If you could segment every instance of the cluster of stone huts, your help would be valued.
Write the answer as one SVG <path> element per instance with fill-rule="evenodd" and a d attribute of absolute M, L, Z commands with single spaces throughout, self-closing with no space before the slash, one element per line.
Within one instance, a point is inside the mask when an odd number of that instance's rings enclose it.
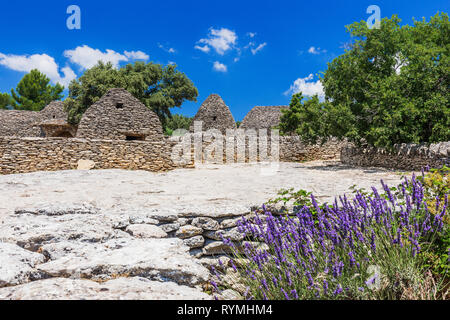
<path fill-rule="evenodd" d="M 76 168 L 79 160 L 88 160 L 95 163 L 95 168 L 116 168 L 149 170 L 153 171 L 170 170 L 181 166 L 188 167 L 194 165 L 189 160 L 184 164 L 176 164 L 173 160 L 173 146 L 177 144 L 177 140 L 164 137 L 161 124 L 157 115 L 124 89 L 116 88 L 110 90 L 100 99 L 87 109 L 78 125 L 72 125 L 67 122 L 68 115 L 63 109 L 63 102 L 53 101 L 40 112 L 12 110 L 0 110 L 0 173 L 12 173 L 42 170 L 59 170 Z M 419 169 L 426 164 L 433 166 L 438 166 L 449 162 L 449 141 L 429 146 L 401 145 L 398 153 L 390 154 L 382 150 L 374 149 L 369 151 L 347 146 L 346 142 L 331 138 L 325 145 L 311 145 L 304 142 L 296 135 L 274 138 L 278 147 L 274 150 L 277 154 L 279 161 L 298 161 L 340 158 L 344 163 L 368 166 L 378 166 L 402 169 Z M 213 93 L 203 102 L 193 120 L 202 122 L 202 131 L 216 129 L 225 134 L 228 129 L 236 129 L 236 123 L 228 107 L 219 95 Z M 289 106 L 256 106 L 246 115 L 239 128 L 246 129 L 270 129 L 279 124 L 282 113 Z M 203 149 L 209 150 L 210 139 L 202 139 Z M 251 149 L 250 136 L 245 141 L 246 150 Z M 250 155 L 246 152 L 244 160 L 251 162 Z M 138 140 L 143 143 L 127 143 L 131 140 Z M 270 135 L 268 131 L 269 141 L 261 142 L 271 145 Z M 258 153 L 257 159 L 261 160 L 262 154 Z M 62 138 L 80 138 L 66 140 Z M 57 137 L 61 139 L 44 139 Z"/>
<path fill-rule="evenodd" d="M 199 109 L 193 120 L 196 121 L 202 121 L 202 129 L 205 131 L 211 129 L 217 129 L 226 134 L 226 129 L 237 129 L 236 123 L 228 107 L 220 96 L 216 94 L 211 94 L 203 103 Z M 256 106 L 246 115 L 239 127 L 243 129 L 269 129 L 278 125 L 282 114 L 281 110 L 289 108 L 286 106 Z M 193 131 L 193 127 L 191 127 L 191 131 Z"/>
<path fill-rule="evenodd" d="M 55 100 L 39 112 L 15 110 L 0 110 L 0 136 L 37 137 L 73 137 L 95 139 L 122 140 L 145 140 L 149 136 L 162 136 L 163 132 L 158 116 L 123 88 L 116 88 L 110 90 L 98 101 L 91 106 L 84 114 L 78 126 L 67 123 L 67 114 L 63 109 L 63 103 Z M 194 118 L 194 121 L 202 121 L 202 129 L 204 131 L 215 128 L 225 133 L 226 129 L 236 129 L 236 123 L 228 107 L 220 96 L 216 94 L 212 94 L 203 102 Z M 243 120 L 240 127 L 246 129 L 252 128 L 257 129 L 270 128 L 279 124 L 282 109 L 288 106 L 273 106 L 265 107 L 257 106 L 252 109 Z"/>
<path fill-rule="evenodd" d="M 37 137 L 73 137 L 95 139 L 120 140 L 145 140 L 147 136 L 163 136 L 162 128 L 157 115 L 124 89 L 117 88 L 110 90 L 99 100 L 86 110 L 78 126 L 67 123 L 67 114 L 63 109 L 63 103 L 59 101 L 52 102 L 40 112 L 12 110 L 0 110 L 0 136 Z"/>

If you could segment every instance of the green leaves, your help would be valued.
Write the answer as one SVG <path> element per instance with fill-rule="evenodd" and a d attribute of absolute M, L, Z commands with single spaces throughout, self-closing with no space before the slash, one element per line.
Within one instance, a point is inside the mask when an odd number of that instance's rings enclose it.
<path fill-rule="evenodd" d="M 169 65 L 165 67 L 159 64 L 138 62 L 133 64 L 129 64 L 119 69 L 115 69 L 111 63 L 105 64 L 100 62 L 95 66 L 88 70 L 78 79 L 72 81 L 69 87 L 69 96 L 65 102 L 65 107 L 69 114 L 69 122 L 76 124 L 79 122 L 83 114 L 88 108 L 105 94 L 110 88 L 124 88 L 158 115 L 163 125 L 165 124 L 166 118 L 170 116 L 170 109 L 174 107 L 180 107 L 184 100 L 195 101 L 198 94 L 197 90 L 190 79 L 183 73 L 177 70 L 175 65 Z"/>
<path fill-rule="evenodd" d="M 390 148 L 397 143 L 437 142 L 450 140 L 450 103 L 449 98 L 450 76 L 450 25 L 447 13 L 438 13 L 429 20 L 415 21 L 414 26 L 400 25 L 401 20 L 395 15 L 390 19 L 383 19 L 379 28 L 368 29 L 366 22 L 356 22 L 346 28 L 354 38 L 352 46 L 342 55 L 332 61 L 321 79 L 325 93 L 325 102 L 320 102 L 313 98 L 305 100 L 301 96 L 293 96 L 290 110 L 285 112 L 280 127 L 282 132 L 296 132 L 305 139 L 313 141 L 331 136 L 348 139 L 358 145 L 363 140 L 378 147 Z"/>
<path fill-rule="evenodd" d="M 15 91 L 11 89 L 11 96 L 12 98 L 10 102 L 14 109 L 21 110 L 39 111 L 41 110 L 52 101 L 62 99 L 63 95 L 61 94 L 64 89 L 64 87 L 59 84 L 53 86 L 49 84 L 50 79 L 36 69 L 30 71 L 31 72 L 24 76 L 18 84 Z"/>
<path fill-rule="evenodd" d="M 173 132 L 178 129 L 182 129 L 189 130 L 189 128 L 192 122 L 193 118 L 188 117 L 178 114 L 174 114 L 176 115 L 170 115 L 172 116 L 166 118 L 164 129 L 166 135 L 172 135 Z"/>
<path fill-rule="evenodd" d="M 6 107 L 10 106 L 11 102 L 11 98 L 8 94 L 4 93 L 0 93 L 0 109 L 6 109 Z"/>

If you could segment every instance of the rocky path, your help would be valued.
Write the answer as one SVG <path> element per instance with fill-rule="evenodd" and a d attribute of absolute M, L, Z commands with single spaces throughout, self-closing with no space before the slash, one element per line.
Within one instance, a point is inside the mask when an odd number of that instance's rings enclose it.
<path fill-rule="evenodd" d="M 398 184 L 401 175 L 383 170 L 353 169 L 331 162 L 311 162 L 302 164 L 282 163 L 274 176 L 262 176 L 259 165 L 211 166 L 199 169 L 186 169 L 163 173 L 118 170 L 39 172 L 27 174 L 0 176 L 0 299 L 211 299 L 204 291 L 210 276 L 207 265 L 216 263 L 222 249 L 220 232 L 240 240 L 235 228 L 236 217 L 250 212 L 250 206 L 261 204 L 282 188 L 310 189 L 321 201 L 331 201 L 333 196 L 347 192 L 351 185 L 368 188 L 383 179 L 387 184 Z"/>

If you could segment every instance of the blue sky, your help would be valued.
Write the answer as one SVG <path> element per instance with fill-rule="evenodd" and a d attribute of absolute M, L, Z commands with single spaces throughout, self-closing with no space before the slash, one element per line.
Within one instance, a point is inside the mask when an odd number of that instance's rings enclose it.
<path fill-rule="evenodd" d="M 193 116 L 202 102 L 211 93 L 219 93 L 230 108 L 236 120 L 241 120 L 254 105 L 282 105 L 289 104 L 291 92 L 301 88 L 309 93 L 320 92 L 317 74 L 326 69 L 327 63 L 344 52 L 343 44 L 351 40 L 344 27 L 355 21 L 367 20 L 370 15 L 365 10 L 371 5 L 379 6 L 382 18 L 398 14 L 405 24 L 412 24 L 412 18 L 430 17 L 440 11 L 449 12 L 449 0 L 422 1 L 410 0 L 382 1 L 377 0 L 363 1 L 272 1 L 218 1 L 214 0 L 200 1 L 141 1 L 129 0 L 125 2 L 72 0 L 68 1 L 10 1 L 2 3 L 2 18 L 0 22 L 0 92 L 9 92 L 23 76 L 26 70 L 37 67 L 55 82 L 67 83 L 71 79 L 78 76 L 98 58 L 111 61 L 119 66 L 140 59 L 164 64 L 173 63 L 193 81 L 199 91 L 198 102 L 185 102 L 180 109 L 174 107 L 173 112 Z M 77 4 L 81 10 L 81 30 L 69 30 L 66 25 L 68 5 Z"/>

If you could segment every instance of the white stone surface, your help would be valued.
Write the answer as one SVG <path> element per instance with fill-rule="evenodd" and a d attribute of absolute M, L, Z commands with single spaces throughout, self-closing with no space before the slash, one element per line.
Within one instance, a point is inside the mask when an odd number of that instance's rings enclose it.
<path fill-rule="evenodd" d="M 36 265 L 45 261 L 45 257 L 41 254 L 28 251 L 14 244 L 0 242 L 0 287 L 16 285 L 30 281 L 33 278 L 41 276 L 34 268 Z"/>
<path fill-rule="evenodd" d="M 0 176 L 0 218 L 19 207 L 29 207 L 39 204 L 89 204 L 102 210 L 127 211 L 140 211 L 136 214 L 153 214 L 157 216 L 166 216 L 177 219 L 177 215 L 215 216 L 238 215 L 247 212 L 252 205 L 260 205 L 272 197 L 282 188 L 304 189 L 313 192 L 318 200 L 331 202 L 335 196 L 349 191 L 349 187 L 356 184 L 360 187 L 368 188 L 373 185 L 380 186 L 380 178 L 389 184 L 397 184 L 402 176 L 397 173 L 378 168 L 352 168 L 330 161 L 316 161 L 304 163 L 280 163 L 278 171 L 273 176 L 263 176 L 259 164 L 212 165 L 199 169 L 179 169 L 164 173 L 155 173 L 143 171 L 107 170 L 41 172 Z"/>
<path fill-rule="evenodd" d="M 13 287 L 0 288 L 0 300 L 79 300 L 83 299 L 94 300 L 164 300 L 168 299 L 173 300 L 207 300 L 212 299 L 212 297 L 196 289 L 170 282 L 166 282 L 152 281 L 144 278 L 136 277 L 129 278 L 119 278 L 100 283 L 89 280 L 60 278 L 55 278 L 43 280 L 35 281 L 25 285 L 21 285 Z"/>
<path fill-rule="evenodd" d="M 73 247 L 67 254 L 57 259 L 38 265 L 37 269 L 53 277 L 66 277 L 77 276 L 88 279 L 103 280 L 109 279 L 119 276 L 139 276 L 151 279 L 168 280 L 181 284 L 193 286 L 207 282 L 209 277 L 208 270 L 189 256 L 187 247 L 178 239 L 127 239 L 115 239 L 101 243 Z"/>
<path fill-rule="evenodd" d="M 133 237 L 140 238 L 163 238 L 167 237 L 167 233 L 161 228 L 157 226 L 149 224 L 132 224 L 127 227 L 125 231 L 132 235 Z"/>
<path fill-rule="evenodd" d="M 43 172 L 0 176 L 0 269 L 0 286 L 12 286 L 0 289 L 0 299 L 177 299 L 202 299 L 206 297 L 198 287 L 207 282 L 210 274 L 200 261 L 194 258 L 202 253 L 216 255 L 227 251 L 222 242 L 207 240 L 205 248 L 189 250 L 183 240 L 171 238 L 156 239 L 183 226 L 175 233 L 191 246 L 200 245 L 206 235 L 218 240 L 221 232 L 213 231 L 219 227 L 215 221 L 198 217 L 225 218 L 221 227 L 235 227 L 234 217 L 247 213 L 252 206 L 259 205 L 276 195 L 277 191 L 283 188 L 305 189 L 313 192 L 318 200 L 331 202 L 334 196 L 349 192 L 349 187 L 356 184 L 360 189 L 379 185 L 380 178 L 389 185 L 397 185 L 402 177 L 398 173 L 381 169 L 354 169 L 332 162 L 317 161 L 306 163 L 280 163 L 276 174 L 268 177 L 261 175 L 261 167 L 256 164 L 214 165 L 196 169 L 180 169 L 165 173 L 154 173 L 143 171 L 107 170 Z M 186 224 L 192 221 L 197 225 L 210 230 L 205 232 L 200 228 Z"/>

